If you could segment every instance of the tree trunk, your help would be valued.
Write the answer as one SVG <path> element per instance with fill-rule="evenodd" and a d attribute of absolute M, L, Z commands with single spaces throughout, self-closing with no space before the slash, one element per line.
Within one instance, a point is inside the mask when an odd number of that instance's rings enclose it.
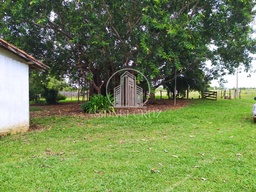
<path fill-rule="evenodd" d="M 187 89 L 187 101 L 189 98 L 189 86 Z"/>
<path fill-rule="evenodd" d="M 97 92 L 97 94 L 101 94 L 101 87 L 95 87 L 95 88 Z"/>
<path fill-rule="evenodd" d="M 93 96 L 95 94 L 102 94 L 102 93 L 101 89 L 103 84 L 105 83 L 103 81 L 100 86 L 97 86 L 95 82 L 93 80 L 90 84 L 90 96 Z"/>

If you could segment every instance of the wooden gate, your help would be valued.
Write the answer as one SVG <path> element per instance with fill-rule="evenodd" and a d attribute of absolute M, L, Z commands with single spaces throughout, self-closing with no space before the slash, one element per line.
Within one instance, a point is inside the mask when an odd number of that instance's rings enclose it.
<path fill-rule="evenodd" d="M 213 100 L 217 100 L 217 91 L 206 91 L 208 92 L 204 92 L 203 97 L 205 99 Z"/>

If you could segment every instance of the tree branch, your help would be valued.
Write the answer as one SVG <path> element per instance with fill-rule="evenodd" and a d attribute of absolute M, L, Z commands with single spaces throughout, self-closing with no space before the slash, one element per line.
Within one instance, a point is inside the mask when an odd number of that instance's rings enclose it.
<path fill-rule="evenodd" d="M 37 23 L 34 21 L 29 21 L 27 20 L 26 22 L 30 23 L 40 28 L 46 29 L 50 29 L 49 28 L 54 30 L 55 31 L 56 31 L 62 34 L 68 38 L 70 40 L 74 39 L 73 38 L 73 37 L 63 30 L 53 23 L 49 21 L 47 24 L 49 24 L 49 26 L 45 25 L 41 25 Z"/>
<path fill-rule="evenodd" d="M 131 27 L 129 24 L 130 28 L 128 32 L 127 30 L 127 34 L 131 33 L 131 32 L 136 25 L 140 22 L 141 18 L 140 16 Z"/>
<path fill-rule="evenodd" d="M 49 22 L 50 27 L 54 30 L 64 35 L 70 40 L 74 39 L 73 38 L 72 36 L 62 29 L 52 22 Z"/>
<path fill-rule="evenodd" d="M 103 4 L 104 4 L 104 8 L 105 8 L 108 15 L 110 19 L 110 25 L 113 30 L 118 37 L 121 42 L 123 43 L 123 40 L 118 32 L 114 26 L 113 27 L 112 21 L 113 19 L 111 13 L 110 13 L 108 8 L 105 2 L 105 0 L 102 0 Z"/>

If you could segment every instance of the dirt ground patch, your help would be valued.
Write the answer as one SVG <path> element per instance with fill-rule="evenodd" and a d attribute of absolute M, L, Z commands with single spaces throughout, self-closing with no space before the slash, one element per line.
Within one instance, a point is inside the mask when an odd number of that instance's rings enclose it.
<path fill-rule="evenodd" d="M 82 103 L 72 102 L 68 103 L 60 103 L 56 105 L 34 105 L 30 106 L 37 110 L 31 110 L 30 115 L 31 118 L 37 118 L 51 116 L 84 116 L 89 118 L 92 117 L 99 116 L 99 114 L 87 114 L 82 111 L 80 107 Z M 159 99 L 154 100 L 154 101 L 142 108 L 124 108 L 116 109 L 116 110 L 115 114 L 108 114 L 111 115 L 121 115 L 134 114 L 150 112 L 158 111 L 162 111 L 176 109 L 189 105 L 191 102 L 188 100 L 179 99 L 177 100 L 177 104 L 175 107 L 173 104 L 173 100 L 163 99 L 161 100 Z"/>

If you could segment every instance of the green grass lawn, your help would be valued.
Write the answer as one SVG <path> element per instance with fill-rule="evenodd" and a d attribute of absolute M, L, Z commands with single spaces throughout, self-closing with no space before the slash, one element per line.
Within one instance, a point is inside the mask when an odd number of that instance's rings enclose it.
<path fill-rule="evenodd" d="M 43 109 L 39 107 L 35 106 L 30 106 L 29 110 L 30 112 L 37 111 L 42 111 Z"/>
<path fill-rule="evenodd" d="M 247 99 L 208 101 L 196 100 L 189 106 L 176 110 L 150 114 L 95 118 L 88 119 L 81 117 L 54 117 L 39 119 L 32 119 L 32 123 L 45 126 L 46 130 L 40 130 L 27 133 L 8 136 L 0 138 L 0 191 L 95 191 L 121 191 L 226 191 L 256 191 L 256 124 L 252 123 L 251 109 L 254 102 L 252 98 Z"/>

